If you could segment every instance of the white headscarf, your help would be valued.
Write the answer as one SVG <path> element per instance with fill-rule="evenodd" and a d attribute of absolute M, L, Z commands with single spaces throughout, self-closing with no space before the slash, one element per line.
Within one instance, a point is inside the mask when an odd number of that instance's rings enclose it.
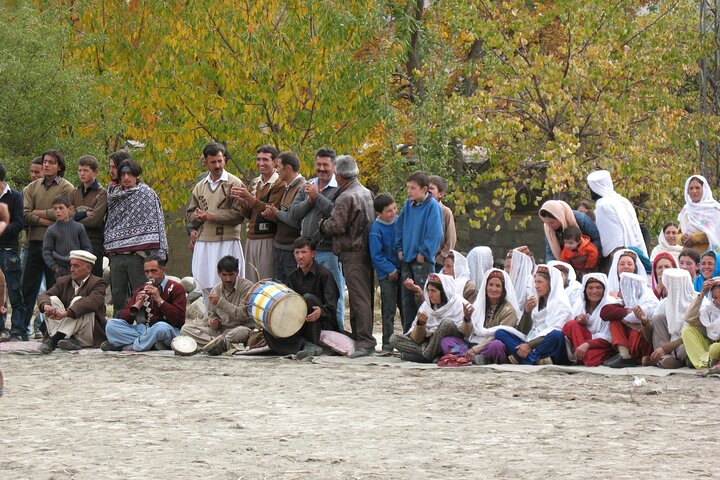
<path fill-rule="evenodd" d="M 701 232 L 705 233 L 708 239 L 710 250 L 720 251 L 720 204 L 713 197 L 711 189 L 706 179 L 700 175 L 693 175 L 686 180 L 684 192 L 685 204 L 679 215 L 680 230 L 684 233 L 690 233 Z M 699 202 L 696 203 L 692 201 L 688 193 L 688 187 L 692 179 L 697 179 L 701 181 L 703 185 L 703 195 Z"/>
<path fill-rule="evenodd" d="M 716 341 L 720 339 L 720 308 L 717 307 L 711 299 L 704 297 L 702 303 L 699 316 L 701 323 L 705 327 L 707 336 L 711 340 Z"/>
<path fill-rule="evenodd" d="M 599 170 L 588 175 L 587 180 L 591 190 L 602 197 L 596 201 L 595 213 L 597 226 L 600 233 L 604 256 L 608 256 L 612 251 L 619 247 L 638 247 L 647 257 L 647 248 L 644 241 L 635 210 L 630 201 L 615 192 L 609 171 Z"/>
<path fill-rule="evenodd" d="M 474 282 L 476 286 L 480 285 L 485 277 L 485 273 L 493 267 L 493 257 L 491 249 L 486 246 L 479 246 L 472 249 L 468 254 L 467 259 L 470 271 L 470 279 Z"/>
<path fill-rule="evenodd" d="M 447 275 L 441 274 L 432 274 L 428 276 L 437 275 L 441 282 L 444 293 L 447 299 L 447 303 L 433 310 L 427 289 L 430 278 L 427 280 L 423 289 L 423 295 L 425 300 L 417 312 L 423 312 L 427 315 L 426 332 L 429 337 L 437 328 L 443 319 L 451 319 L 458 327 L 462 324 L 464 317 L 464 306 L 467 302 L 459 295 L 454 291 L 454 278 Z M 417 316 L 408 332 L 414 329 L 417 322 Z"/>
<path fill-rule="evenodd" d="M 588 321 L 586 327 L 592 335 L 592 339 L 601 338 L 611 343 L 612 341 L 609 322 L 602 320 L 600 313 L 601 309 L 607 304 L 614 303 L 614 299 L 609 294 L 608 279 L 606 275 L 602 273 L 587 273 L 583 278 L 581 289 L 583 296 L 578 308 L 575 312 L 575 317 L 581 314 L 588 314 Z M 604 286 L 604 291 L 603 296 L 599 303 L 592 313 L 588 313 L 587 304 L 584 294 L 587 284 L 591 279 L 600 283 Z"/>
<path fill-rule="evenodd" d="M 514 328 L 503 326 L 497 326 L 489 328 L 485 328 L 486 312 L 486 295 L 487 285 L 489 277 L 492 272 L 500 272 L 503 277 L 503 283 L 505 291 L 505 301 L 509 303 L 515 312 L 516 318 L 516 324 L 521 319 L 522 314 L 517 302 L 514 288 L 509 276 L 505 271 L 493 268 L 487 271 L 482 280 L 474 306 L 474 310 L 472 315 L 473 331 L 469 339 L 473 343 L 480 343 L 488 338 L 494 338 L 494 332 L 500 329 L 504 329 L 523 337 L 525 336 Z"/>
<path fill-rule="evenodd" d="M 695 298 L 696 294 L 690 275 L 686 270 L 675 268 L 669 268 L 663 271 L 663 284 L 666 288 L 668 293 L 666 298 L 662 299 L 655 313 L 662 311 L 666 319 L 668 330 L 671 336 L 671 340 L 676 340 L 680 338 L 681 331 L 685 324 L 684 318 L 687 310 L 690 304 Z"/>
<path fill-rule="evenodd" d="M 631 309 L 637 306 L 641 307 L 647 316 L 651 319 L 659 302 L 652 289 L 647 286 L 646 277 L 631 273 L 625 272 L 620 275 L 620 289 L 622 293 L 623 303 L 626 308 Z M 624 319 L 625 323 L 639 324 L 640 320 L 631 311 Z"/>
<path fill-rule="evenodd" d="M 554 268 L 557 266 L 563 266 L 567 271 L 567 285 L 565 290 L 573 310 L 583 301 L 583 289 L 581 283 L 577 281 L 576 273 L 573 267 L 568 263 L 556 260 L 554 260 L 547 263 L 547 265 Z"/>
<path fill-rule="evenodd" d="M 560 330 L 572 316 L 573 312 L 568 298 L 563 285 L 562 275 L 560 271 L 545 265 L 538 265 L 537 270 L 546 269 L 550 275 L 550 289 L 545 308 L 539 311 L 539 302 L 532 312 L 533 325 L 527 336 L 528 341 L 538 337 L 546 335 L 554 330 Z"/>
<path fill-rule="evenodd" d="M 635 267 L 635 271 L 634 273 L 644 278 L 646 286 L 648 283 L 648 278 L 641 261 L 636 253 L 628 249 L 620 249 L 613 256 L 611 267 L 608 274 L 608 286 L 611 292 L 615 292 L 620 290 L 620 281 L 618 273 L 618 264 L 621 256 L 629 251 L 634 259 Z"/>
<path fill-rule="evenodd" d="M 470 271 L 468 261 L 464 255 L 455 250 L 451 250 L 454 261 L 454 287 L 456 292 L 461 296 L 463 295 L 465 286 L 470 279 Z"/>
<path fill-rule="evenodd" d="M 534 292 L 534 287 L 533 270 L 534 264 L 532 258 L 518 249 L 514 249 L 513 252 L 511 262 L 510 277 L 516 293 L 517 302 L 522 312 L 527 301 L 528 294 Z"/>
<path fill-rule="evenodd" d="M 682 251 L 684 247 L 678 244 L 674 245 L 670 245 L 665 237 L 665 234 L 663 230 L 661 230 L 658 236 L 658 245 L 654 247 L 649 258 L 652 263 L 657 255 L 663 252 L 666 252 L 670 254 L 675 258 L 676 262 L 679 261 L 679 256 Z"/>

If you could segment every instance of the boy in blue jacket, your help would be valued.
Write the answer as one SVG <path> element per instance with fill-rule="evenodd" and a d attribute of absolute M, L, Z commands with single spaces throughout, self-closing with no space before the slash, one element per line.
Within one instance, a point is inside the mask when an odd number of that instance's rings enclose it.
<path fill-rule="evenodd" d="M 403 328 L 405 332 L 409 330 L 420 306 L 415 301 L 414 293 L 409 287 L 416 285 L 424 288 L 428 275 L 434 272 L 434 265 L 435 255 L 438 250 L 443 237 L 443 224 L 441 207 L 428 191 L 429 185 L 429 178 L 427 174 L 421 171 L 416 171 L 409 176 L 406 183 L 408 197 L 395 224 L 395 240 L 393 248 L 401 262 L 401 276 L 404 284 L 401 290 L 401 314 L 403 321 Z"/>
<path fill-rule="evenodd" d="M 380 287 L 381 295 L 382 330 L 382 351 L 390 353 L 394 350 L 389 342 L 389 338 L 394 332 L 394 325 L 395 313 L 401 304 L 400 260 L 393 249 L 395 237 L 395 224 L 397 220 L 397 206 L 392 196 L 386 193 L 379 193 L 374 200 L 374 209 L 377 217 L 371 226 L 369 232 L 369 245 L 372 261 Z"/>

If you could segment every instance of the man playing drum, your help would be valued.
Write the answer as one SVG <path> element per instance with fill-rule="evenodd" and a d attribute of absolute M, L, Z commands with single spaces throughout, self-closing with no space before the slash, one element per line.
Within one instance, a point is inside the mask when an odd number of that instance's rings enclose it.
<path fill-rule="evenodd" d="M 228 350 L 230 343 L 246 343 L 251 332 L 255 327 L 255 320 L 249 315 L 245 305 L 245 297 L 252 287 L 253 283 L 239 276 L 240 263 L 238 258 L 229 255 L 221 258 L 217 265 L 217 272 L 221 281 L 212 288 L 209 295 L 208 320 L 206 326 L 185 324 L 182 329 L 182 334 L 192 337 L 205 352 L 211 355 L 218 355 Z"/>
<path fill-rule="evenodd" d="M 336 307 L 338 299 L 338 290 L 332 274 L 329 270 L 315 262 L 316 250 L 316 242 L 307 236 L 300 236 L 293 244 L 293 253 L 298 266 L 290 275 L 288 281 L 288 286 L 305 299 L 308 314 L 303 325 L 297 333 L 287 338 L 279 338 L 272 335 L 267 330 L 263 332 L 268 346 L 275 352 L 284 355 L 297 353 L 297 359 L 320 355 L 323 349 L 318 346 L 321 330 L 329 330 L 338 331 L 336 312 Z"/>

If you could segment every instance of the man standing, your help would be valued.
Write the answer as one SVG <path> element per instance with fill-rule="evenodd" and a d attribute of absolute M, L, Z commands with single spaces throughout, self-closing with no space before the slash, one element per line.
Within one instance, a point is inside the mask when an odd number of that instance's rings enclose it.
<path fill-rule="evenodd" d="M 226 151 L 222 143 L 210 142 L 203 149 L 204 164 L 209 174 L 199 181 L 193 189 L 190 203 L 187 209 L 187 223 L 198 228 L 189 232 L 194 243 L 192 266 L 193 276 L 199 281 L 206 301 L 211 288 L 219 282 L 219 278 L 212 266 L 216 265 L 223 256 L 228 255 L 240 259 L 244 267 L 244 257 L 240 238 L 243 215 L 239 208 L 234 207 L 230 192 L 233 187 L 243 187 L 243 183 L 235 176 L 230 174 L 224 169 L 226 162 Z M 244 275 L 244 269 L 239 275 Z"/>
<path fill-rule="evenodd" d="M 260 175 L 252 180 L 249 189 L 241 185 L 232 188 L 231 193 L 233 198 L 237 200 L 242 209 L 243 215 L 248 218 L 247 231 L 245 277 L 252 282 L 256 282 L 261 279 L 272 278 L 275 272 L 273 241 L 277 226 L 277 222 L 265 218 L 262 214 L 269 204 L 278 207 L 284 191 L 285 183 L 279 180 L 278 174 L 275 170 L 275 159 L 279 153 L 272 145 L 265 145 L 258 148 L 256 152 L 256 164 Z"/>
<path fill-rule="evenodd" d="M 108 193 L 108 212 L 104 235 L 104 247 L 110 261 L 112 303 L 117 310 L 125 305 L 130 294 L 142 286 L 145 281 L 143 270 L 144 259 L 150 255 L 158 256 L 164 264 L 167 259 L 168 246 L 166 235 L 164 213 L 158 197 L 150 187 L 140 181 L 141 167 L 131 158 L 127 158 L 119 163 L 120 185 L 111 189 Z"/>
<path fill-rule="evenodd" d="M 14 340 L 27 340 L 27 332 L 43 277 L 47 286 L 55 284 L 54 273 L 44 261 L 42 248 L 46 230 L 56 220 L 53 210 L 53 200 L 60 195 L 70 196 L 74 187 L 70 182 L 63 178 L 66 168 L 65 157 L 60 151 L 50 150 L 42 153 L 43 165 L 43 178 L 34 181 L 26 187 L 23 193 L 24 215 L 24 221 L 28 228 L 28 254 L 22 280 L 22 294 L 24 302 L 24 316 L 22 324 L 13 324 L 11 334 Z"/>
<path fill-rule="evenodd" d="M 297 194 L 304 186 L 306 182 L 304 177 L 299 173 L 300 163 L 296 154 L 292 152 L 281 152 L 277 158 L 277 170 L 280 180 L 286 185 L 278 208 L 271 204 L 261 213 L 264 217 L 278 222 L 273 244 L 275 252 L 275 280 L 286 285 L 288 281 L 289 276 L 297 267 L 293 252 L 293 243 L 300 235 L 300 222 L 292 219 L 288 213 L 290 207 Z"/>
<path fill-rule="evenodd" d="M 182 328 L 182 333 L 195 339 L 198 345 L 211 355 L 217 355 L 227 350 L 230 343 L 246 343 L 251 332 L 255 326 L 255 321 L 248 313 L 245 303 L 245 298 L 254 284 L 240 276 L 240 260 L 232 256 L 225 256 L 217 262 L 217 273 L 221 281 L 213 287 L 209 294 L 208 323 L 204 326 L 185 324 Z"/>
<path fill-rule="evenodd" d="M 92 274 L 92 269 L 97 259 L 92 253 L 81 250 L 72 250 L 70 254 L 70 275 L 61 277 L 56 281 L 55 285 L 38 297 L 38 308 L 44 315 L 49 337 L 39 348 L 42 353 L 50 353 L 58 347 L 65 350 L 78 350 L 82 348 L 97 346 L 104 340 L 105 312 L 105 295 L 107 284 L 103 279 Z"/>
<path fill-rule="evenodd" d="M 372 354 L 375 350 L 376 341 L 373 335 L 373 273 L 368 241 L 370 227 L 375 218 L 372 193 L 358 181 L 359 170 L 356 161 L 350 156 L 345 155 L 337 158 L 335 168 L 339 187 L 330 218 L 321 221 L 320 225 L 321 231 L 328 235 L 332 236 L 333 250 L 341 261 L 347 284 L 350 304 L 350 322 L 357 349 L 350 357 L 357 357 Z"/>
<path fill-rule="evenodd" d="M 9 187 L 5 181 L 6 177 L 6 169 L 0 162 L 0 205 L 6 212 L 7 221 L 0 223 L 0 269 L 4 275 L 10 303 L 12 310 L 12 325 L 22 325 L 24 309 L 21 287 L 21 263 L 18 248 L 19 235 L 23 228 L 23 202 L 22 195 Z M 7 341 L 10 336 L 6 329 L 6 312 L 1 312 L 0 317 L 0 341 Z M 0 309 L 5 307 L 1 304 Z"/>
<path fill-rule="evenodd" d="M 148 282 L 135 291 L 125 307 L 119 314 L 119 318 L 112 318 L 107 322 L 106 333 L 108 340 L 102 343 L 101 349 L 105 351 L 120 351 L 124 349 L 136 351 L 145 351 L 153 349 L 168 349 L 175 336 L 179 335 L 185 321 L 186 303 L 186 294 L 181 284 L 167 278 L 161 265 L 162 258 L 150 254 L 144 261 L 144 273 Z"/>
<path fill-rule="evenodd" d="M 72 193 L 71 198 L 74 220 L 84 225 L 87 234 L 92 245 L 92 252 L 97 259 L 92 271 L 94 276 L 103 277 L 103 257 L 104 253 L 103 244 L 103 235 L 105 216 L 107 209 L 107 192 L 97 181 L 99 167 L 97 159 L 90 155 L 83 155 L 78 160 L 78 176 L 81 183 Z"/>
<path fill-rule="evenodd" d="M 315 261 L 326 268 L 332 273 L 339 291 L 339 296 L 337 304 L 337 317 L 339 329 L 344 330 L 344 299 L 345 281 L 338 258 L 332 251 L 332 241 L 330 237 L 326 237 L 319 229 L 319 223 L 321 219 L 329 217 L 332 209 L 338 186 L 334 172 L 336 155 L 333 150 L 322 148 L 315 152 L 315 165 L 316 177 L 308 181 L 303 188 L 299 190 L 288 212 L 288 218 L 295 222 L 301 222 L 301 235 L 311 237 L 317 244 L 317 248 Z"/>

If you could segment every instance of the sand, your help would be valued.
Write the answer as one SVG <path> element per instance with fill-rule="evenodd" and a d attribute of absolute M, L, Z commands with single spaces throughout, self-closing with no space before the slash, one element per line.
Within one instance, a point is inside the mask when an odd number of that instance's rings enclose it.
<path fill-rule="evenodd" d="M 0 399 L 0 478 L 79 479 L 118 478 L 298 479 L 539 478 L 647 478 L 654 475 L 677 479 L 717 477 L 720 465 L 717 449 L 719 380 L 688 375 L 644 377 L 647 383 L 635 387 L 634 376 L 609 376 L 542 371 L 534 373 L 499 372 L 483 368 L 414 369 L 347 363 L 316 364 L 285 359 L 246 360 L 202 357 L 122 356 L 106 354 L 83 356 L 57 352 L 49 356 L 1 354 L 0 365 L 5 375 L 5 396 Z"/>

